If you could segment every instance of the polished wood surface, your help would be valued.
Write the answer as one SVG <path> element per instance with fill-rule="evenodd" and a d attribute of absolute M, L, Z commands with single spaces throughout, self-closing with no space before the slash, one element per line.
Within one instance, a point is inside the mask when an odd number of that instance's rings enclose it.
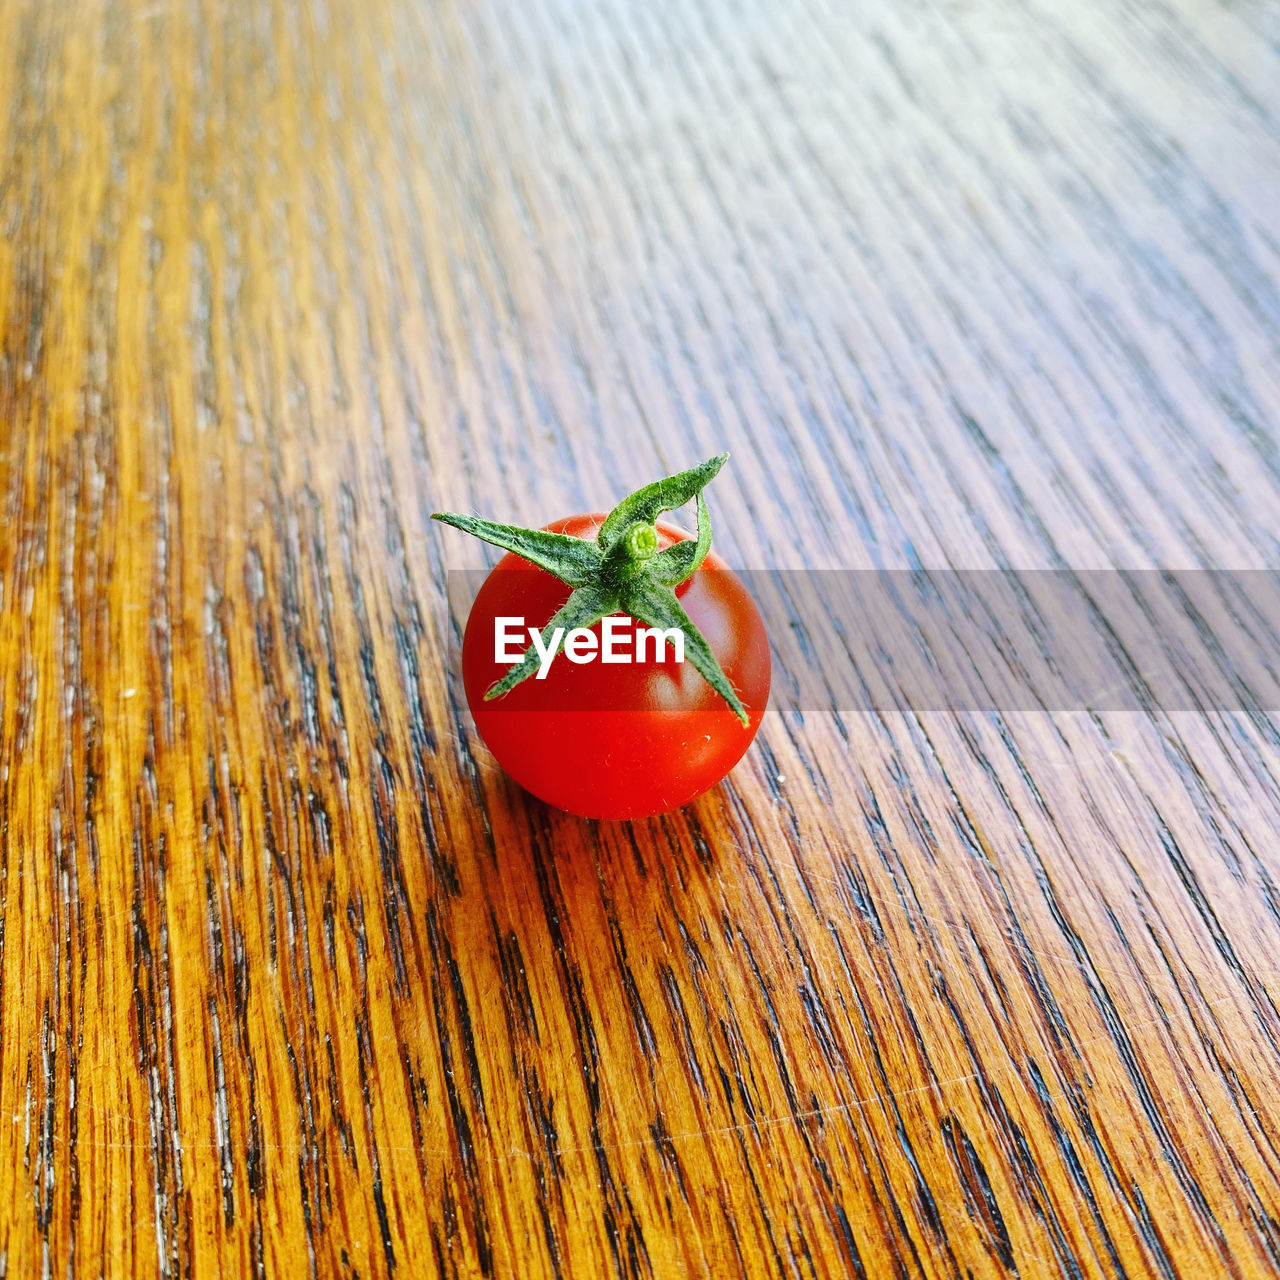
<path fill-rule="evenodd" d="M 746 569 L 1273 568 L 1280 562 L 1280 9 L 1268 0 L 948 0 L 840 6 L 825 0 L 422 0 L 5 0 L 0 16 L 0 1267 L 3 1276 L 1248 1277 L 1280 1273 L 1280 747 L 1273 696 L 1230 705 L 914 707 L 908 698 L 823 713 L 788 702 L 785 667 L 758 742 L 727 783 L 677 815 L 602 825 L 551 812 L 507 781 L 476 738 L 449 671 L 457 627 L 446 571 L 485 565 L 485 550 L 427 519 L 441 506 L 529 524 L 608 505 L 633 486 L 729 447 L 734 461 L 710 493 L 719 551 Z"/>

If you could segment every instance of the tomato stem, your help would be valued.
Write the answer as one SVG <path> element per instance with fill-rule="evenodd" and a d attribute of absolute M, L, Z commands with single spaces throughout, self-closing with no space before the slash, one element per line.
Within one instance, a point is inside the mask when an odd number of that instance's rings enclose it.
<path fill-rule="evenodd" d="M 603 521 L 594 544 L 584 539 L 497 523 L 458 513 L 437 512 L 433 516 L 510 552 L 547 571 L 574 588 L 567 602 L 543 630 L 544 642 L 570 619 L 575 627 L 591 627 L 620 607 L 639 621 L 667 630 L 674 628 L 684 633 L 689 659 L 746 727 L 750 717 L 708 644 L 679 603 L 673 590 L 699 569 L 711 547 L 711 528 L 703 490 L 729 457 L 724 452 L 691 469 L 644 486 L 621 501 Z M 654 522 L 661 513 L 674 510 L 696 498 L 698 536 L 662 549 Z M 486 692 L 486 699 L 501 696 L 538 670 L 536 646 L 531 645 L 520 661 Z"/>
<path fill-rule="evenodd" d="M 656 529 L 652 523 L 637 523 L 629 528 L 622 540 L 629 560 L 643 562 L 653 558 L 659 550 L 659 541 Z"/>

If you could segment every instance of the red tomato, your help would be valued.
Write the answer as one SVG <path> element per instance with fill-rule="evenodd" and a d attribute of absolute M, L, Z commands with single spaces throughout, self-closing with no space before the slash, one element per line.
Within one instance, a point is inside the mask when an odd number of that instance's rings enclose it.
<path fill-rule="evenodd" d="M 565 602 L 572 589 L 553 575 L 512 554 L 505 555 L 484 581 L 472 606 L 465 631 L 462 658 L 465 692 L 480 735 L 504 769 L 528 790 L 553 806 L 581 816 L 614 819 L 652 816 L 685 805 L 723 779 L 754 739 L 767 703 L 770 681 L 769 647 L 761 615 L 739 578 L 712 551 L 691 578 L 675 589 L 681 604 L 706 640 L 748 712 L 746 727 L 689 661 L 676 662 L 670 649 L 660 663 L 649 646 L 645 662 L 605 663 L 598 658 L 577 665 L 561 649 L 542 680 L 532 676 L 498 698 L 485 702 L 483 693 L 509 669 L 495 659 L 495 618 L 518 617 L 540 629 Z M 594 541 L 604 514 L 570 516 L 544 528 Z M 685 533 L 661 521 L 656 525 L 663 547 L 684 539 Z"/>

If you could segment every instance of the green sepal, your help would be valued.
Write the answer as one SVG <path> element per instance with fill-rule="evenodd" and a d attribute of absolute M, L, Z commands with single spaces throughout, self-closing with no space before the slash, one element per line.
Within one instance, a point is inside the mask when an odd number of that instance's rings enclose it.
<path fill-rule="evenodd" d="M 653 523 L 660 514 L 683 506 L 697 495 L 719 472 L 729 455 L 726 451 L 688 470 L 644 486 L 622 500 L 609 514 L 598 532 L 597 541 L 601 549 L 608 550 L 629 527 L 638 522 Z"/>
<path fill-rule="evenodd" d="M 542 629 L 541 638 L 545 649 L 559 626 L 565 630 L 552 656 L 558 653 L 564 637 L 575 628 L 589 628 L 606 616 L 618 611 L 619 602 L 616 593 L 594 586 L 583 586 L 574 590 L 565 603 Z M 541 661 L 536 646 L 530 643 L 521 660 L 487 690 L 483 697 L 488 701 L 504 694 L 537 671 Z"/>
<path fill-rule="evenodd" d="M 678 628 L 684 633 L 686 644 L 686 657 L 728 704 L 743 725 L 749 724 L 748 714 L 709 646 L 680 604 L 671 588 L 642 575 L 624 586 L 622 594 L 622 608 L 634 618 L 650 626 L 663 629 Z"/>
<path fill-rule="evenodd" d="M 457 513 L 436 512 L 432 518 L 460 529 L 508 551 L 546 570 L 571 586 L 582 586 L 594 581 L 604 558 L 598 548 L 589 541 L 568 535 L 507 525 Z"/>
<path fill-rule="evenodd" d="M 697 495 L 697 540 L 684 540 L 662 550 L 648 563 L 647 572 L 658 582 L 674 587 L 688 579 L 704 561 L 710 549 L 712 535 L 709 515 L 703 493 L 699 491 Z"/>

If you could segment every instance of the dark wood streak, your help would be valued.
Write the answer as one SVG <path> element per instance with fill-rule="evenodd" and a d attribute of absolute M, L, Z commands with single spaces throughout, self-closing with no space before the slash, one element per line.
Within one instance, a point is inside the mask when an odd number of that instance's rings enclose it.
<path fill-rule="evenodd" d="M 22 1276 L 881 1276 L 1254 1277 L 1280 1272 L 1280 1008 L 1278 998 L 1280 750 L 1276 689 L 1232 661 L 1197 602 L 1183 595 L 1184 702 L 1171 703 L 1085 571 L 1115 568 L 1141 612 L 1141 569 L 1274 568 L 1280 544 L 1280 14 L 1267 3 L 801 3 L 331 0 L 330 4 L 10 0 L 0 11 L 0 1275 Z M 679 814 L 633 824 L 588 824 L 547 810 L 505 778 L 477 740 L 448 664 L 465 617 L 446 598 L 446 571 L 492 562 L 427 521 L 440 506 L 543 523 L 724 447 L 735 456 L 712 498 L 718 548 L 744 568 L 1057 569 L 1132 705 L 1063 706 L 1063 682 L 1030 654 L 1021 710 L 940 709 L 862 671 L 870 705 L 816 712 L 785 665 L 758 743 L 728 783 Z M 1223 582 L 1224 623 L 1274 654 L 1276 634 L 1241 584 Z M 803 610 L 786 590 L 797 663 L 816 661 Z M 905 601 L 890 634 L 938 657 Z M 1236 701 L 1208 698 L 1207 671 Z"/>

